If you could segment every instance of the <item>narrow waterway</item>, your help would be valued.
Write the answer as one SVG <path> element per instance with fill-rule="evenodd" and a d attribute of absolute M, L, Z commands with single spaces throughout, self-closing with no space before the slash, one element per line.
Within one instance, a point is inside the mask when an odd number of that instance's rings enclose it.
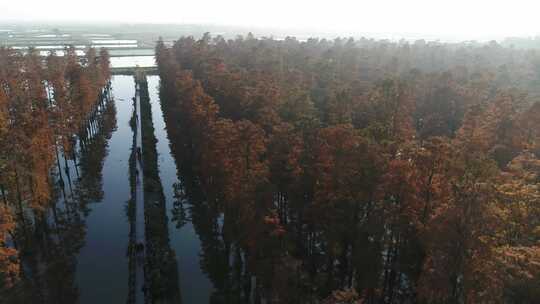
<path fill-rule="evenodd" d="M 56 199 L 43 222 L 35 222 L 36 237 L 29 246 L 32 251 L 22 259 L 26 278 L 21 282 L 20 293 L 14 293 L 8 303 L 28 303 L 32 302 L 61 304 L 128 303 L 210 303 L 216 290 L 209 258 L 201 241 L 214 238 L 207 226 L 206 213 L 197 212 L 197 226 L 192 223 L 193 204 L 183 192 L 185 188 L 178 176 L 179 171 L 173 157 L 159 98 L 159 76 L 147 76 L 147 86 L 137 92 L 134 76 L 116 75 L 111 78 L 111 99 L 98 108 L 98 115 L 87 124 L 88 138 L 77 143 L 74 155 L 64 159 L 63 152 L 59 147 L 59 160 L 54 173 L 58 181 Z"/>
<path fill-rule="evenodd" d="M 129 273 L 128 248 L 130 231 L 127 214 L 127 205 L 130 199 L 129 170 L 129 158 L 132 151 L 132 139 L 135 144 L 135 149 L 140 148 L 142 153 L 146 147 L 142 146 L 141 130 L 140 97 L 135 95 L 136 90 L 133 76 L 113 76 L 112 87 L 117 110 L 117 127 L 111 137 L 107 156 L 104 162 L 103 179 L 103 199 L 91 205 L 87 223 L 87 233 L 85 243 L 78 258 L 77 274 L 81 303 L 110 303 L 125 302 L 129 293 L 128 280 Z M 148 88 L 156 146 L 159 177 L 163 190 L 170 247 L 175 254 L 176 266 L 179 279 L 179 287 L 182 303 L 209 303 L 213 287 L 207 275 L 201 268 L 201 247 L 200 240 L 191 221 L 187 221 L 179 228 L 175 191 L 178 186 L 177 168 L 171 152 L 159 99 L 159 76 L 147 76 Z M 145 242 L 143 175 L 142 160 L 136 151 L 137 186 L 134 197 L 135 209 L 135 230 L 137 244 Z M 141 290 L 144 286 L 141 261 L 138 259 L 136 270 L 136 303 L 143 303 Z M 134 112 L 134 105 L 137 109 L 135 129 L 130 128 L 129 122 Z M 190 219 L 190 210 L 186 209 L 185 218 Z M 136 96 L 135 103 L 131 100 Z M 154 218 L 149 220 L 160 221 Z"/>
<path fill-rule="evenodd" d="M 126 215 L 126 205 L 130 197 L 129 172 L 129 159 L 133 134 L 129 124 L 132 112 L 132 98 L 135 94 L 133 76 L 114 76 L 112 80 L 112 88 L 116 110 L 116 117 L 117 127 L 108 142 L 108 152 L 104 162 L 102 174 L 102 184 L 103 198 L 99 201 L 93 202 L 88 206 L 89 210 L 86 220 L 86 235 L 83 246 L 77 258 L 77 282 L 80 292 L 80 303 L 125 303 L 128 292 L 128 283 L 127 279 L 128 269 L 126 254 L 129 232 L 129 227 Z"/>
<path fill-rule="evenodd" d="M 140 97 L 135 95 L 136 89 L 133 76 L 114 76 L 112 80 L 112 90 L 116 107 L 116 118 L 117 126 L 110 139 L 102 173 L 103 195 L 102 199 L 89 205 L 86 223 L 87 231 L 84 244 L 77 258 L 77 285 L 80 291 L 80 303 L 116 303 L 125 302 L 129 297 L 129 239 L 130 229 L 127 211 L 130 199 L 134 199 L 135 209 L 134 225 L 136 244 L 145 243 L 144 194 L 143 188 L 144 180 L 141 155 L 146 147 L 142 146 L 141 130 Z M 171 153 L 159 100 L 159 76 L 148 76 L 148 91 L 150 99 L 154 135 L 156 139 L 157 162 L 159 177 L 163 190 L 170 250 L 174 251 L 182 303 L 209 303 L 213 287 L 205 272 L 201 268 L 201 247 L 200 240 L 190 220 L 179 226 L 175 190 L 179 183 L 176 165 Z M 135 274 L 135 295 L 136 303 L 143 303 L 144 274 L 141 259 L 137 258 Z M 135 151 L 141 148 L 140 152 L 135 152 L 137 180 L 134 197 L 130 196 L 129 174 L 130 170 L 129 158 L 132 152 L 133 142 Z M 135 128 L 131 128 L 129 123 L 134 111 L 134 105 L 137 109 L 135 117 L 137 122 Z M 150 222 L 158 222 L 162 219 L 151 218 Z M 184 217 L 190 219 L 189 208 Z"/>
<path fill-rule="evenodd" d="M 148 76 L 148 86 L 152 110 L 152 117 L 157 141 L 156 146 L 158 153 L 159 175 L 165 192 L 167 215 L 169 219 L 168 223 L 171 246 L 176 253 L 177 257 L 178 272 L 180 275 L 180 287 L 183 304 L 210 303 L 210 296 L 214 288 L 207 275 L 201 268 L 201 246 L 200 239 L 193 226 L 192 222 L 188 219 L 182 227 L 177 227 L 178 221 L 178 200 L 182 198 L 175 199 L 175 187 L 179 182 L 177 175 L 177 166 L 171 154 L 169 140 L 167 136 L 166 127 L 162 112 L 159 99 L 159 76 Z M 190 209 L 186 209 L 185 218 L 190 219 Z"/>

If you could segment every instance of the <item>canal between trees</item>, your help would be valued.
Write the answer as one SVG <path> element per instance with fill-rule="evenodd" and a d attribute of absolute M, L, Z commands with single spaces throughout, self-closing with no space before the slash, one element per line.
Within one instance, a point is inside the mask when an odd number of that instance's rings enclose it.
<path fill-rule="evenodd" d="M 73 303 L 208 303 L 215 289 L 201 260 L 202 253 L 200 233 L 191 222 L 191 209 L 186 197 L 178 193 L 184 188 L 178 176 L 179 171 L 171 151 L 159 98 L 160 76 L 145 76 L 144 87 L 137 92 L 135 77 L 128 75 L 113 75 L 111 81 L 108 96 L 87 129 L 89 138 L 79 140 L 74 157 L 69 159 L 60 158 L 54 176 L 60 181 L 56 187 L 56 198 L 42 223 L 36 223 L 30 251 L 22 260 L 25 275 L 12 302 Z"/>
<path fill-rule="evenodd" d="M 85 219 L 86 233 L 83 245 L 77 257 L 76 276 L 76 285 L 80 293 L 80 303 L 119 303 L 127 301 L 130 293 L 129 282 L 130 278 L 129 259 L 130 243 L 129 239 L 130 227 L 128 212 L 130 200 L 130 156 L 132 152 L 132 140 L 136 134 L 130 125 L 134 110 L 133 101 L 136 92 L 134 76 L 115 75 L 112 79 L 111 84 L 116 115 L 116 128 L 112 131 L 107 143 L 107 152 L 103 160 L 102 183 L 103 199 L 88 203 L 88 215 Z M 200 267 L 200 240 L 190 221 L 178 229 L 174 212 L 175 191 L 178 181 L 176 164 L 170 150 L 167 135 L 159 101 L 159 76 L 147 76 L 149 98 L 154 135 L 156 140 L 157 164 L 159 180 L 163 188 L 165 213 L 162 219 L 153 218 L 147 219 L 151 224 L 161 221 L 166 224 L 170 252 L 174 255 L 171 259 L 176 260 L 176 269 L 168 269 L 176 272 L 178 279 L 176 287 L 183 303 L 208 303 L 213 286 Z M 145 233 L 140 234 L 145 225 L 140 221 L 144 206 L 137 205 L 136 225 L 139 244 Z M 139 271 L 138 283 L 135 292 L 139 294 L 150 287 L 142 284 Z M 138 167 L 138 183 L 142 183 L 142 168 Z M 156 255 L 162 254 L 163 248 L 156 248 Z M 179 302 L 175 297 L 166 302 Z M 144 272 L 148 277 L 152 269 Z M 137 296 L 135 302 L 140 302 L 141 297 Z M 143 150 L 152 148 L 143 146 Z M 144 201 L 137 199 L 138 204 Z"/>

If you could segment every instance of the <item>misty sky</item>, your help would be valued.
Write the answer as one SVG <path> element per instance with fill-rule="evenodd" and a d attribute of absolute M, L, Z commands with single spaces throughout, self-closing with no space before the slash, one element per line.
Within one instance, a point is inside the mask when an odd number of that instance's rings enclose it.
<path fill-rule="evenodd" d="M 272 0 L 266 1 L 244 0 L 197 0 L 193 1 L 179 0 L 94 0 L 90 1 L 70 0 L 0 0 L 0 21 L 24 20 L 29 21 L 104 21 L 166 23 L 200 23 L 325 30 L 349 33 L 405 33 L 450 36 L 465 38 L 519 36 L 531 36 L 540 34 L 540 0 L 516 0 L 510 1 L 490 0 L 405 0 L 401 1 L 379 0 L 366 1 L 358 0 L 330 0 L 326 1 L 306 0 Z"/>

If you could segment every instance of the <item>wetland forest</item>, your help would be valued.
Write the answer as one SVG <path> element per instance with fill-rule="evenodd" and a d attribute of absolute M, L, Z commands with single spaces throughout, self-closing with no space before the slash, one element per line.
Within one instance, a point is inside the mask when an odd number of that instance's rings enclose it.
<path fill-rule="evenodd" d="M 191 33 L 189 28 L 179 36 L 149 32 L 136 36 L 53 31 L 42 35 L 0 30 L 0 269 L 0 303 L 45 303 L 49 304 L 100 303 L 308 303 L 312 304 L 439 303 L 540 303 L 540 48 L 526 47 L 538 40 L 467 42 L 336 37 L 276 37 L 237 32 L 224 34 Z"/>

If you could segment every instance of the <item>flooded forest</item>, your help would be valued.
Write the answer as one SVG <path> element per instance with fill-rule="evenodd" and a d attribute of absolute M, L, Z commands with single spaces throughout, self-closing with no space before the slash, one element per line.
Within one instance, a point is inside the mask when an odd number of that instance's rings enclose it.
<path fill-rule="evenodd" d="M 540 303 L 540 52 L 501 45 L 494 41 L 482 44 L 340 38 L 278 39 L 249 35 L 228 39 L 206 33 L 200 37 L 184 36 L 172 41 L 156 41 L 155 62 L 142 67 L 129 56 L 113 58 L 105 48 L 64 48 L 61 54 L 0 47 L 0 303 L 252 303 L 370 304 L 381 303 Z"/>

